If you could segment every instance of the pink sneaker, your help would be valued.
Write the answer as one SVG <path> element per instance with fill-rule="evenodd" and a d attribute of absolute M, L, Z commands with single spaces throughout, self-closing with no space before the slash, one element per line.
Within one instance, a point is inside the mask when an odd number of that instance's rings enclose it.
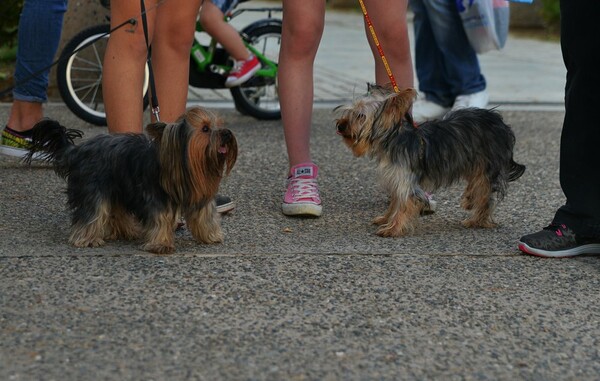
<path fill-rule="evenodd" d="M 319 217 L 322 212 L 321 201 L 317 182 L 318 168 L 314 163 L 304 163 L 292 167 L 290 171 L 290 176 L 287 180 L 287 190 L 284 197 L 284 201 L 282 207 L 283 214 L 290 216 L 310 216 Z"/>
<path fill-rule="evenodd" d="M 233 87 L 238 86 L 242 84 L 251 78 L 261 67 L 260 61 L 258 60 L 256 56 L 252 55 L 245 61 L 236 61 L 234 66 L 229 73 L 227 78 L 225 82 L 225 87 Z"/>

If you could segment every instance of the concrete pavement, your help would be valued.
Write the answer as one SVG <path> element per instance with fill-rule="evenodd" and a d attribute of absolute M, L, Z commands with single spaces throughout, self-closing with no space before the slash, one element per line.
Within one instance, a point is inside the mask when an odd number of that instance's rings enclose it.
<path fill-rule="evenodd" d="M 316 110 L 313 135 L 316 161 L 320 164 L 324 215 L 318 219 L 287 218 L 279 212 L 286 166 L 281 125 L 277 122 L 260 122 L 227 110 L 218 110 L 239 139 L 240 157 L 236 167 L 221 189 L 239 203 L 235 212 L 222 218 L 226 241 L 218 245 L 197 245 L 186 232 L 177 235 L 177 253 L 166 257 L 140 252 L 137 242 L 111 242 L 99 249 L 77 249 L 67 245 L 69 217 L 65 209 L 64 183 L 46 166 L 23 167 L 16 159 L 0 158 L 2 201 L 0 213 L 0 380 L 361 380 L 434 379 L 501 380 L 524 379 L 596 379 L 600 371 L 598 351 L 600 264 L 595 256 L 554 261 L 520 255 L 515 244 L 521 234 L 542 228 L 563 200 L 559 191 L 557 152 L 562 113 L 549 111 L 503 111 L 517 136 L 516 160 L 528 166 L 525 175 L 511 186 L 495 217 L 501 226 L 487 230 L 466 230 L 459 223 L 465 215 L 458 205 L 459 186 L 437 193 L 438 213 L 424 218 L 413 236 L 388 240 L 375 236 L 371 219 L 385 208 L 386 198 L 375 184 L 372 163 L 352 157 L 335 135 L 330 110 Z M 48 106 L 48 115 L 92 135 L 105 130 L 80 123 L 60 105 Z M 6 118 L 7 105 L 0 105 L 0 118 Z"/>
<path fill-rule="evenodd" d="M 197 245 L 186 232 L 178 233 L 176 254 L 161 257 L 140 251 L 136 242 L 111 242 L 99 249 L 77 249 L 67 245 L 69 218 L 65 205 L 64 183 L 45 165 L 24 168 L 18 160 L 0 156 L 0 380 L 376 380 L 421 379 L 458 380 L 594 380 L 600 373 L 599 335 L 600 297 L 598 292 L 600 263 L 596 257 L 546 260 L 520 255 L 515 246 L 520 235 L 544 227 L 563 200 L 558 181 L 558 147 L 563 114 L 551 89 L 563 87 L 560 62 L 555 62 L 558 44 L 511 40 L 547 57 L 541 60 L 521 51 L 510 57 L 486 55 L 488 80 L 505 78 L 507 90 L 519 83 L 510 73 L 531 85 L 508 91 L 491 85 L 492 98 L 517 135 L 516 160 L 528 166 L 524 176 L 512 185 L 496 213 L 498 229 L 466 230 L 458 223 L 466 216 L 457 203 L 461 190 L 458 186 L 437 193 L 438 212 L 422 218 L 420 227 L 409 238 L 385 239 L 375 236 L 371 219 L 385 208 L 386 199 L 375 183 L 372 162 L 352 157 L 335 133 L 330 104 L 342 102 L 345 97 L 324 99 L 313 117 L 313 157 L 320 166 L 324 215 L 318 219 L 291 219 L 279 213 L 287 164 L 280 122 L 258 121 L 207 101 L 205 106 L 217 109 L 239 140 L 240 156 L 232 174 L 221 188 L 239 203 L 235 211 L 222 219 L 226 242 L 218 245 Z M 47 106 L 47 116 L 84 131 L 86 137 L 107 131 L 78 121 L 60 102 Z M 346 16 L 329 13 L 328 26 L 344 22 Z M 6 120 L 10 105 L 0 103 L 0 120 Z M 338 93 L 352 93 L 350 84 Z M 346 76 L 353 79 L 361 65 Z M 520 99 L 516 107 L 506 99 Z"/>

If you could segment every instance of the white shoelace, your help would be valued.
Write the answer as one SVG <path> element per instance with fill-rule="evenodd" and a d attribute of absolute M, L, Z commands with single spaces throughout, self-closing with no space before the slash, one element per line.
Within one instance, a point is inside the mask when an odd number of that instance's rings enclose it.
<path fill-rule="evenodd" d="M 290 179 L 289 182 L 291 184 L 292 194 L 294 201 L 298 201 L 300 199 L 304 199 L 308 198 L 315 199 L 318 201 L 320 200 L 318 185 L 315 179 Z"/>

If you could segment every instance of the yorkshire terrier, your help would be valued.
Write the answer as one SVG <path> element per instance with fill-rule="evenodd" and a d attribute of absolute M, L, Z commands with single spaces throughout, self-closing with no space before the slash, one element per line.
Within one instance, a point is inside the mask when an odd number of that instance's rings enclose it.
<path fill-rule="evenodd" d="M 146 127 L 147 134 L 131 134 L 99 135 L 78 145 L 74 145 L 74 139 L 82 137 L 82 131 L 65 128 L 56 121 L 47 119 L 40 122 L 33 129 L 32 146 L 25 161 L 30 163 L 34 154 L 40 153 L 45 161 L 52 163 L 56 173 L 67 181 L 68 205 L 72 212 L 72 224 L 69 242 L 77 247 L 97 247 L 112 239 L 144 239 L 143 249 L 153 253 L 166 254 L 174 252 L 174 232 L 179 216 L 183 216 L 193 237 L 201 243 L 218 243 L 224 240 L 214 199 L 223 176 L 230 173 L 237 158 L 237 141 L 230 130 L 218 127 L 217 118 L 207 110 L 197 107 L 190 109 L 173 124 L 153 123 Z"/>
<path fill-rule="evenodd" d="M 461 180 L 466 180 L 467 184 L 461 199 L 461 207 L 473 213 L 463 222 L 463 226 L 488 228 L 496 226 L 492 218 L 494 207 L 506 194 L 508 183 L 517 180 L 525 171 L 526 167 L 513 161 L 514 134 L 496 110 L 465 108 L 448 113 L 444 118 L 415 125 L 410 112 L 416 93 L 414 89 L 406 89 L 396 93 L 388 86 L 369 85 L 368 93 L 356 100 L 353 104 L 336 108 L 341 115 L 336 121 L 337 133 L 342 136 L 344 142 L 357 157 L 368 155 L 377 161 L 379 178 L 385 190 L 389 193 L 391 201 L 385 214 L 372 221 L 379 226 L 377 234 L 386 237 L 402 236 L 412 232 L 420 212 L 429 206 L 428 192 L 434 192 L 440 188 L 449 186 Z"/>

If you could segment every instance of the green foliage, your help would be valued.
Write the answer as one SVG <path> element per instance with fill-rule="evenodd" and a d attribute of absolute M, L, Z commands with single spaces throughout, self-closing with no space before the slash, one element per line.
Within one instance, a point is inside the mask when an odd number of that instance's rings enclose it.
<path fill-rule="evenodd" d="M 541 8 L 541 13 L 547 26 L 552 29 L 558 29 L 560 25 L 560 9 L 559 0 L 541 0 L 542 10 Z"/>
<path fill-rule="evenodd" d="M 16 44 L 19 18 L 23 4 L 23 0 L 1 0 L 0 3 L 0 21 L 0 47 L 5 47 L 3 48 L 11 47 Z"/>
<path fill-rule="evenodd" d="M 11 46 L 5 45 L 7 46 L 0 46 L 0 62 L 7 61 L 12 62 L 10 61 L 14 61 L 16 58 L 16 45 Z"/>

